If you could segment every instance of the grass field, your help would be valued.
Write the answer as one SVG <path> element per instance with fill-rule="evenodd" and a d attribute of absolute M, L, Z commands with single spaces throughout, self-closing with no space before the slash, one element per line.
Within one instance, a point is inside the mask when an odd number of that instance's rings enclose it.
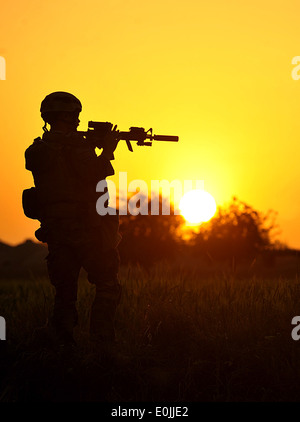
<path fill-rule="evenodd" d="M 166 265 L 158 265 L 150 271 L 134 266 L 121 267 L 120 280 L 123 286 L 123 297 L 118 310 L 116 324 L 120 351 L 130 359 L 125 365 L 104 361 L 88 343 L 89 310 L 93 297 L 93 287 L 88 284 L 83 276 L 80 280 L 78 300 L 79 324 L 75 332 L 78 348 L 73 356 L 65 356 L 34 341 L 33 331 L 46 323 L 53 303 L 53 290 L 46 278 L 33 278 L 26 280 L 0 280 L 0 315 L 6 319 L 7 341 L 0 341 L 0 401 L 5 402 L 39 401 L 58 402 L 68 401 L 79 402 L 115 402 L 188 401 L 193 402 L 216 401 L 300 401 L 300 342 L 294 341 L 291 336 L 293 316 L 300 315 L 300 291 L 297 277 L 241 277 L 228 273 L 203 277 L 195 271 Z"/>

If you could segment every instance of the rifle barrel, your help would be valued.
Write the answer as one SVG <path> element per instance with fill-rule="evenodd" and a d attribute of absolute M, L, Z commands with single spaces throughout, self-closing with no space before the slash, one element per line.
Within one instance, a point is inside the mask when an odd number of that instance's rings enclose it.
<path fill-rule="evenodd" d="M 178 136 L 174 136 L 160 135 L 153 135 L 153 140 L 158 141 L 165 141 L 174 142 L 178 142 L 179 138 Z"/>

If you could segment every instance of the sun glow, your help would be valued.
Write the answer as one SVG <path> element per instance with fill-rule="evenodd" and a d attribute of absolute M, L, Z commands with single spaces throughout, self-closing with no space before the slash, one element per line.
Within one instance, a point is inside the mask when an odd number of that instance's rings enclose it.
<path fill-rule="evenodd" d="M 184 217 L 188 224 L 195 225 L 208 221 L 212 218 L 216 211 L 216 203 L 212 195 L 207 192 L 203 190 L 193 190 L 186 193 L 181 199 L 179 204 L 180 214 Z"/>

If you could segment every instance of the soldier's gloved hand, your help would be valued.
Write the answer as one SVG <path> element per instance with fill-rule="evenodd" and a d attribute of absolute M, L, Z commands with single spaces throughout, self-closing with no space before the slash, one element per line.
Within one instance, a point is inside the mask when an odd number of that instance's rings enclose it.
<path fill-rule="evenodd" d="M 114 154 L 113 154 L 116 148 L 119 141 L 117 138 L 117 125 L 115 125 L 111 131 L 104 137 L 102 142 L 103 148 L 102 154 L 100 154 L 109 160 L 113 160 L 114 158 Z"/>

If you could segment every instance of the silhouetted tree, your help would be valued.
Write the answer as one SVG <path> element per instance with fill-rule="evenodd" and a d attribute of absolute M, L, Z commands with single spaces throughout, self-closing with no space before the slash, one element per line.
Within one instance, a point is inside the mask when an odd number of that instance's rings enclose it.
<path fill-rule="evenodd" d="M 149 215 L 132 215 L 120 216 L 120 231 L 122 235 L 122 240 L 119 247 L 121 258 L 123 263 L 130 262 L 138 262 L 146 267 L 154 262 L 162 260 L 171 259 L 175 256 L 180 244 L 180 239 L 176 234 L 178 228 L 183 222 L 183 217 L 179 215 L 175 215 L 172 206 L 170 208 L 170 215 L 161 215 L 163 200 L 160 196 L 159 201 L 159 215 L 151 215 L 151 205 L 149 200 L 148 205 Z M 143 198 L 143 201 L 147 201 L 147 198 Z"/>
<path fill-rule="evenodd" d="M 252 259 L 262 252 L 269 251 L 274 247 L 272 235 L 277 226 L 275 222 L 276 213 L 272 210 L 265 214 L 255 210 L 249 205 L 233 197 L 229 205 L 218 208 L 217 214 L 208 222 L 201 225 L 198 232 L 192 232 L 188 240 L 178 234 L 183 233 L 182 227 L 184 223 L 183 216 L 175 215 L 171 207 L 171 215 L 149 215 L 132 215 L 120 216 L 120 230 L 123 238 L 119 248 L 121 257 L 123 263 L 132 262 L 138 262 L 144 266 L 148 266 L 159 260 L 182 260 L 193 257 L 195 259 L 202 255 L 209 256 L 215 260 L 226 259 L 238 261 L 245 258 Z M 162 201 L 160 197 L 160 212 L 162 207 Z M 150 202 L 147 203 L 150 211 Z M 147 202 L 147 197 L 142 199 Z"/>
<path fill-rule="evenodd" d="M 204 252 L 209 254 L 215 258 L 234 258 L 238 259 L 255 257 L 260 252 L 271 249 L 273 245 L 272 233 L 278 227 L 275 223 L 276 213 L 271 210 L 265 214 L 257 211 L 247 204 L 234 197 L 227 207 L 219 207 L 216 215 L 207 223 L 200 228 L 199 233 L 195 234 L 192 241 L 193 245 L 194 253 Z"/>

